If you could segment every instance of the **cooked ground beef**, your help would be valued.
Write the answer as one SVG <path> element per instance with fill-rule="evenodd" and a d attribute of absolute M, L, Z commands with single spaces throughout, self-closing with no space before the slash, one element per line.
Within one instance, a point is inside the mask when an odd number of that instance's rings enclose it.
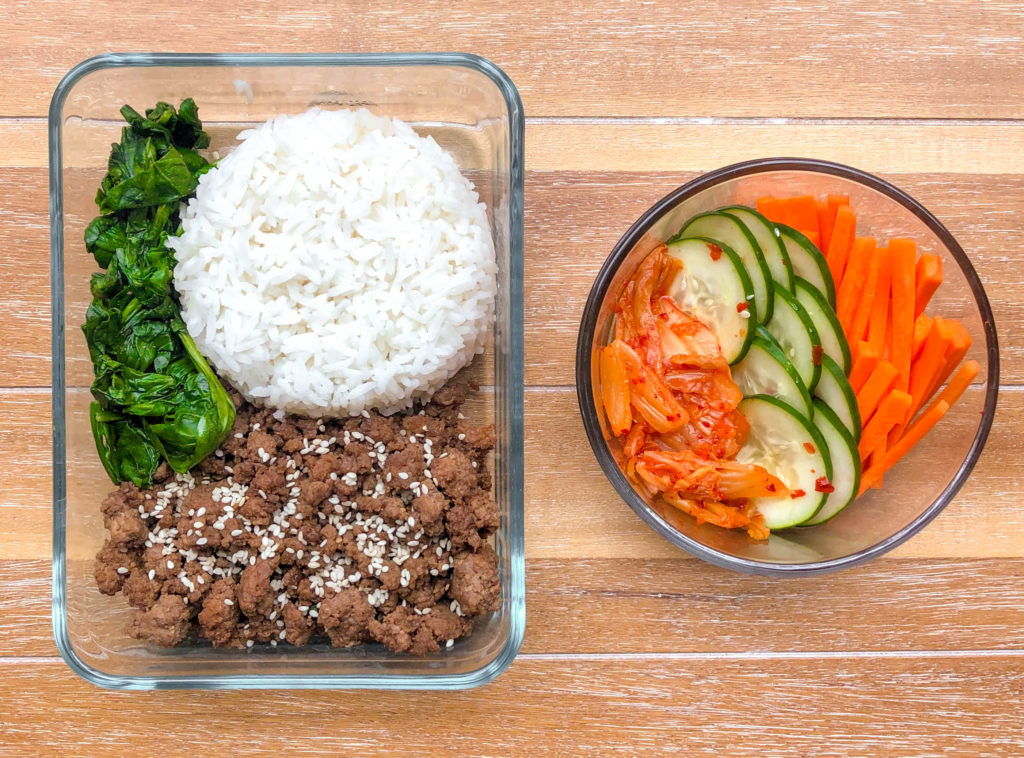
<path fill-rule="evenodd" d="M 188 474 L 175 474 L 164 465 L 157 473 L 153 490 L 123 484 L 105 499 L 101 508 L 109 538 L 96 557 L 94 573 L 100 591 L 111 596 L 122 592 L 136 611 L 128 631 L 132 636 L 162 646 L 189 644 L 203 638 L 218 647 L 250 647 L 258 643 L 303 645 L 324 640 L 340 648 L 376 641 L 396 651 L 420 655 L 435 652 L 472 631 L 471 617 L 499 609 L 501 592 L 496 557 L 487 540 L 500 524 L 486 459 L 494 444 L 493 428 L 472 426 L 459 411 L 468 390 L 463 382 L 450 382 L 420 411 L 386 417 L 372 412 L 341 421 L 305 419 L 259 408 L 235 398 L 237 413 L 234 430 L 217 451 Z"/>

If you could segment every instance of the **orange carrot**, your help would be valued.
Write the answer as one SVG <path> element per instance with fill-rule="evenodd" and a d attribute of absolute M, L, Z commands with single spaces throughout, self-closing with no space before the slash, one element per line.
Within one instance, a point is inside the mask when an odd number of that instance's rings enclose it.
<path fill-rule="evenodd" d="M 929 390 L 944 367 L 947 350 L 952 341 L 952 332 L 941 318 L 936 317 L 921 349 L 920 356 L 912 363 L 909 385 L 909 391 L 913 398 L 913 402 L 907 410 L 907 415 L 901 422 L 907 425 L 915 412 L 926 403 L 930 396 Z"/>
<path fill-rule="evenodd" d="M 827 251 L 830 243 L 838 209 L 842 205 L 849 205 L 849 197 L 844 195 L 834 195 L 828 194 L 824 203 L 819 202 L 818 208 L 819 228 L 821 243 L 820 250 Z"/>
<path fill-rule="evenodd" d="M 945 357 L 945 362 L 942 370 L 936 377 L 928 392 L 929 397 L 935 393 L 958 366 L 965 356 L 972 343 L 972 339 L 965 327 L 957 320 L 943 320 L 944 325 L 949 330 L 948 335 L 951 341 Z"/>
<path fill-rule="evenodd" d="M 786 223 L 806 234 L 810 232 L 819 233 L 816 199 L 810 195 L 789 198 L 783 201 L 785 207 Z"/>
<path fill-rule="evenodd" d="M 893 390 L 884 399 L 878 407 L 878 411 L 864 427 L 858 447 L 858 451 L 863 461 L 868 455 L 881 447 L 885 446 L 887 437 L 891 429 L 900 422 L 913 400 L 910 394 L 897 390 Z"/>
<path fill-rule="evenodd" d="M 929 408 L 939 403 L 944 402 L 951 406 L 955 403 L 971 383 L 980 371 L 980 365 L 977 361 L 971 360 L 965 362 L 938 396 Z"/>
<path fill-rule="evenodd" d="M 866 426 L 879 403 L 893 385 L 898 376 L 898 370 L 891 361 L 883 360 L 878 362 L 876 367 L 862 387 L 857 393 L 858 408 L 862 422 Z M 901 419 L 895 419 L 893 423 L 898 423 Z"/>
<path fill-rule="evenodd" d="M 863 473 L 858 494 L 859 495 L 876 482 L 918 442 L 930 431 L 949 409 L 950 403 L 940 399 L 934 404 L 912 424 L 898 442 L 886 451 L 885 455 L 877 462 L 872 461 L 872 466 Z"/>
<path fill-rule="evenodd" d="M 879 362 L 881 354 L 866 342 L 854 343 L 853 349 L 854 355 L 851 369 L 848 378 L 855 393 L 859 393 Z"/>
<path fill-rule="evenodd" d="M 837 208 L 836 218 L 826 255 L 829 268 L 835 282 L 841 282 L 843 274 L 855 234 L 855 215 L 848 204 Z"/>
<path fill-rule="evenodd" d="M 758 199 L 756 203 L 757 211 L 773 222 L 778 223 L 785 223 L 781 214 L 781 201 L 777 198 L 770 196 L 765 196 Z"/>
<path fill-rule="evenodd" d="M 887 326 L 890 308 L 890 255 L 887 247 L 877 247 L 876 252 L 878 259 L 878 272 L 875 291 L 872 300 L 872 309 L 868 323 L 866 339 L 878 355 L 882 355 L 885 346 Z"/>
<path fill-rule="evenodd" d="M 805 235 L 810 242 L 816 247 L 820 249 L 820 237 L 819 233 L 809 230 L 804 232 Z"/>
<path fill-rule="evenodd" d="M 931 254 L 923 254 L 917 262 L 915 273 L 915 316 L 923 313 L 931 298 L 943 280 L 943 271 L 941 258 Z"/>
<path fill-rule="evenodd" d="M 933 319 L 926 314 L 922 313 L 916 317 L 914 327 L 914 334 L 912 346 L 912 362 L 917 359 L 926 338 L 932 329 Z"/>
<path fill-rule="evenodd" d="M 837 291 L 837 315 L 845 333 L 849 339 L 860 339 L 851 329 L 854 313 L 863 295 L 865 284 L 866 276 L 875 248 L 875 239 L 867 237 L 857 237 L 850 252 L 845 272 Z"/>
<path fill-rule="evenodd" d="M 883 249 L 873 248 L 871 254 L 859 301 L 854 304 L 850 327 L 847 335 L 848 339 L 862 340 L 868 338 L 868 323 L 872 314 L 877 287 L 877 282 L 887 251 Z"/>
<path fill-rule="evenodd" d="M 899 389 L 906 391 L 909 386 L 914 327 L 915 275 L 916 243 L 908 239 L 892 239 L 889 246 L 891 261 L 892 317 L 891 342 L 889 346 L 889 357 L 899 370 L 897 385 Z"/>

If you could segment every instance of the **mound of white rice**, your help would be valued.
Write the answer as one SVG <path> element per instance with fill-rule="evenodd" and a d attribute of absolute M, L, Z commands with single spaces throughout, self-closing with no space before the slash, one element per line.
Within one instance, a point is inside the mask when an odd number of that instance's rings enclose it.
<path fill-rule="evenodd" d="M 246 398 L 271 407 L 314 417 L 353 415 L 372 407 L 391 414 L 431 395 L 483 349 L 492 318 L 496 283 L 494 253 L 485 208 L 451 156 L 430 138 L 421 138 L 407 124 L 360 111 L 314 109 L 297 116 L 281 116 L 239 135 L 241 143 L 200 179 L 197 192 L 182 214 L 182 236 L 168 240 L 178 259 L 173 281 L 181 297 L 183 319 L 199 349 Z"/>

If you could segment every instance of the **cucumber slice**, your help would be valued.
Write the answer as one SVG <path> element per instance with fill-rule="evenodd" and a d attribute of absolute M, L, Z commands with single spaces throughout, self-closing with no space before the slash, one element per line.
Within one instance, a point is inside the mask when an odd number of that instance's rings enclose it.
<path fill-rule="evenodd" d="M 790 494 L 778 497 L 753 498 L 752 502 L 763 516 L 769 529 L 782 529 L 800 524 L 815 516 L 825 500 L 827 494 L 816 491 L 817 480 L 822 477 L 831 478 L 831 465 L 826 442 L 815 426 L 794 408 L 779 399 L 763 395 L 758 395 L 742 400 L 738 407 L 750 425 L 750 435 L 735 459 L 743 463 L 760 465 L 783 481 L 797 496 Z"/>
<path fill-rule="evenodd" d="M 799 375 L 778 344 L 763 327 L 758 327 L 746 356 L 732 370 L 732 377 L 745 396 L 763 394 L 778 398 L 804 413 L 808 418 L 812 417 L 813 411 L 810 395 Z"/>
<path fill-rule="evenodd" d="M 795 275 L 806 280 L 824 294 L 829 304 L 834 310 L 836 303 L 836 290 L 834 281 L 824 255 L 807 237 L 797 230 L 782 224 L 776 224 L 782 241 L 787 252 Z"/>
<path fill-rule="evenodd" d="M 832 467 L 830 481 L 835 490 L 827 496 L 825 502 L 817 513 L 803 525 L 810 526 L 820 524 L 834 517 L 855 499 L 860 485 L 861 465 L 857 444 L 836 414 L 820 400 L 816 399 L 813 404 L 814 410 L 813 422 L 827 444 Z"/>
<path fill-rule="evenodd" d="M 739 257 L 729 246 L 716 240 L 700 238 L 675 240 L 667 245 L 668 253 L 682 263 L 682 268 L 668 291 L 682 309 L 707 325 L 716 335 L 726 361 L 732 364 L 742 359 L 747 352 L 756 323 L 750 315 L 754 296 L 751 282 Z"/>
<path fill-rule="evenodd" d="M 851 352 L 846 338 L 833 307 L 829 305 L 823 294 L 807 281 L 797 276 L 795 292 L 796 299 L 808 313 L 817 331 L 824 354 L 832 357 L 846 374 L 850 369 L 852 362 Z"/>
<path fill-rule="evenodd" d="M 774 293 L 774 313 L 773 320 L 765 326 L 767 330 L 775 339 L 783 349 L 787 357 L 797 370 L 808 391 L 813 391 L 818 381 L 820 373 L 821 344 L 819 335 L 809 314 L 791 293 L 778 287 Z"/>
<path fill-rule="evenodd" d="M 735 217 L 745 225 L 755 239 L 760 248 L 774 283 L 790 291 L 794 289 L 794 270 L 787 251 L 774 224 L 752 208 L 740 205 L 733 205 L 718 210 Z"/>
<path fill-rule="evenodd" d="M 733 250 L 740 258 L 752 284 L 754 293 L 754 310 L 751 315 L 761 323 L 767 323 L 772 317 L 773 300 L 772 295 L 773 290 L 771 276 L 762 253 L 754 238 L 744 225 L 734 217 L 723 213 L 707 212 L 696 216 L 687 221 L 675 238 L 703 237 L 719 241 Z"/>
<path fill-rule="evenodd" d="M 813 396 L 822 400 L 835 414 L 857 443 L 860 439 L 862 422 L 860 416 L 856 396 L 845 374 L 835 361 L 826 355 L 822 357 L 821 376 L 818 384 L 813 392 Z"/>

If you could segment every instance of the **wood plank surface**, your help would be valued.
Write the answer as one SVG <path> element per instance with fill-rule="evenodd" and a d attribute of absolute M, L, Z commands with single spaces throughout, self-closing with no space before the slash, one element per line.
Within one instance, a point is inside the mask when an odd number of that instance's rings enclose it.
<path fill-rule="evenodd" d="M 241 8 L 223 0 L 194 7 L 14 0 L 0 20 L 5 69 L 0 85 L 0 349 L 0 699 L 0 756 L 133 754 L 458 755 L 1023 755 L 1024 744 L 1024 520 L 1020 509 L 1024 364 L 1021 246 L 1024 211 L 1024 18 L 1018 2 L 986 0 L 803 3 L 727 0 L 711 4 L 588 2 L 375 3 L 253 0 Z M 101 51 L 172 47 L 183 52 L 463 50 L 491 58 L 516 81 L 526 112 L 526 472 L 527 632 L 521 656 L 493 683 L 469 692 L 106 692 L 80 681 L 57 656 L 50 626 L 51 478 L 49 241 L 46 114 L 53 88 L 74 63 Z M 838 160 L 878 173 L 910 192 L 937 215 L 963 244 L 983 280 L 995 313 L 1002 360 L 1000 405 L 985 453 L 964 489 L 932 524 L 886 557 L 839 574 L 785 581 L 729 573 L 692 558 L 655 535 L 620 499 L 601 472 L 584 435 L 574 392 L 575 345 L 580 316 L 595 273 L 623 232 L 654 200 L 704 171 L 744 158 L 789 154 Z M 958 445 L 977 423 L 962 408 L 931 443 L 937 465 L 944 465 L 940 447 Z M 69 322 L 70 382 L 89 383 L 73 317 Z M 86 193 L 69 205 L 72 238 L 93 212 Z M 94 149 L 72 148 L 70 162 L 94 168 L 106 159 Z M 92 263 L 69 249 L 68 275 L 84 282 Z M 101 475 L 86 466 L 76 487 L 107 487 Z M 302 733 L 281 727 L 290 712 L 302 713 Z"/>
<path fill-rule="evenodd" d="M 939 13 L 926 3 L 841 0 L 827 5 L 729 0 L 681 12 L 678 4 L 530 0 L 510 6 L 492 0 L 469 4 L 425 3 L 414 12 L 402 1 L 325 3 L 301 0 L 284 9 L 269 0 L 247 3 L 243 14 L 227 2 L 205 4 L 201 13 L 171 7 L 129 13 L 116 0 L 95 0 L 89 4 L 17 2 L 0 35 L 8 62 L 1 115 L 23 116 L 44 114 L 52 91 L 63 74 L 78 61 L 105 50 L 166 50 L 215 52 L 457 50 L 478 53 L 500 64 L 518 85 L 531 116 L 768 116 L 777 117 L 1016 118 L 1024 92 L 1024 74 L 1018 65 L 1022 43 L 1018 4 L 1008 0 L 980 3 L 969 0 L 946 2 Z"/>
<path fill-rule="evenodd" d="M 521 656 L 501 678 L 479 690 L 445 693 L 441 708 L 437 693 L 413 692 L 207 692 L 112 693 L 99 691 L 74 677 L 58 660 L 29 658 L 0 661 L 0 698 L 20 705 L 0 712 L 0 728 L 7 752 L 72 756 L 121 752 L 128 744 L 136 755 L 172 750 L 181 754 L 348 755 L 380 752 L 410 755 L 718 755 L 745 756 L 920 755 L 1019 755 L 1024 712 L 1015 706 L 1024 693 L 1024 656 L 1002 654 L 978 656 L 737 657 Z M 284 720 L 292 713 L 300 714 L 302 730 L 289 729 Z"/>

